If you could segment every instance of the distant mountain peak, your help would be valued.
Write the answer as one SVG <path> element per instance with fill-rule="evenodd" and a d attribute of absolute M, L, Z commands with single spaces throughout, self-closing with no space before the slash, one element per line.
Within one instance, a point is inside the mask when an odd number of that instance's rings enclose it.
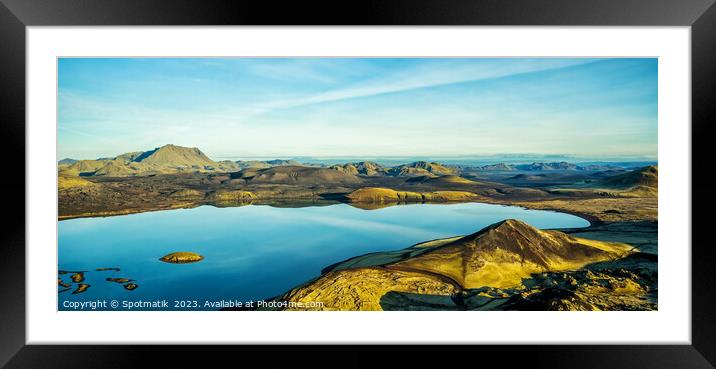
<path fill-rule="evenodd" d="M 528 166 L 523 169 L 530 170 L 577 170 L 578 168 L 576 164 L 566 162 L 565 160 L 560 162 L 534 162 Z"/>
<path fill-rule="evenodd" d="M 658 187 L 658 165 L 650 165 L 632 171 L 610 177 L 603 180 L 601 184 L 621 188 L 627 188 L 637 186 L 642 186 L 654 188 Z"/>
<path fill-rule="evenodd" d="M 485 165 L 479 168 L 483 170 L 504 171 L 512 171 L 516 168 L 512 165 L 504 163 L 495 163 L 497 164 Z"/>
<path fill-rule="evenodd" d="M 443 175 L 456 174 L 457 170 L 446 166 L 436 162 L 417 161 L 407 164 L 405 164 L 394 167 L 389 170 L 389 174 L 396 176 L 405 176 L 428 175 L 436 175 L 438 176 Z"/>
<path fill-rule="evenodd" d="M 273 166 L 300 166 L 303 165 L 299 162 L 295 160 L 289 159 L 283 160 L 285 159 L 275 159 L 271 160 L 268 160 L 264 162 L 266 163 Z"/>
<path fill-rule="evenodd" d="M 195 147 L 184 147 L 171 144 L 167 144 L 153 150 L 145 152 L 134 159 L 135 162 L 165 166 L 182 167 L 196 167 L 215 166 L 218 164 L 206 156 L 202 151 Z"/>
<path fill-rule="evenodd" d="M 330 167 L 331 168 L 342 172 L 351 174 L 372 175 L 381 175 L 386 173 L 387 171 L 385 167 L 377 163 L 369 161 L 361 161 L 357 162 L 342 164 L 337 164 Z"/>
<path fill-rule="evenodd" d="M 202 151 L 195 147 L 187 147 L 171 144 L 167 144 L 148 151 L 140 151 L 125 153 L 115 157 L 92 160 L 81 160 L 69 165 L 60 163 L 60 170 L 65 174 L 71 175 L 92 176 L 121 177 L 183 172 L 205 172 L 218 171 L 229 172 L 240 168 L 238 164 L 231 162 L 218 163 L 206 156 Z"/>
<path fill-rule="evenodd" d="M 78 160 L 70 158 L 65 158 L 63 159 L 58 161 L 58 164 L 61 165 L 70 165 L 76 163 Z"/>

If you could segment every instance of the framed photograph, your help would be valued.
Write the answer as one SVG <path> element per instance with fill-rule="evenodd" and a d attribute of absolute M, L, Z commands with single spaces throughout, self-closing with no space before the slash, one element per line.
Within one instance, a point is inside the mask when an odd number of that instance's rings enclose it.
<path fill-rule="evenodd" d="M 217 3 L 33 1 L 4 0 L 0 11 L 2 62 L 2 106 L 8 211 L 1 271 L 7 286 L 2 311 L 1 360 L 9 367 L 128 367 L 185 364 L 207 365 L 209 359 L 252 358 L 283 366 L 330 360 L 354 367 L 372 365 L 376 355 L 391 354 L 397 364 L 412 365 L 489 355 L 520 365 L 555 368 L 712 368 L 716 362 L 712 252 L 708 238 L 709 174 L 716 57 L 714 1 L 598 1 L 426 2 L 358 4 L 348 14 L 332 5 L 275 9 L 249 2 Z M 425 359 L 425 349 L 404 344 L 441 346 Z"/>

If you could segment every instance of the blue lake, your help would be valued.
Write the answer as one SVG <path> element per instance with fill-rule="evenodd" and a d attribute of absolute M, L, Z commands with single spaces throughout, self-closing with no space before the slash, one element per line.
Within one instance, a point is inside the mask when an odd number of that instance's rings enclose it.
<path fill-rule="evenodd" d="M 523 208 L 475 203 L 459 204 L 426 204 L 400 205 L 374 210 L 364 210 L 343 204 L 294 208 L 281 208 L 264 205 L 219 208 L 211 206 L 110 217 L 73 219 L 59 222 L 58 261 L 60 270 L 85 271 L 86 283 L 92 286 L 81 294 L 71 294 L 72 290 L 58 293 L 58 310 L 73 310 L 68 303 L 99 300 L 142 301 L 167 300 L 169 310 L 174 309 L 175 301 L 196 301 L 197 306 L 179 309 L 218 310 L 204 305 L 206 301 L 229 300 L 247 301 L 273 297 L 317 276 L 324 267 L 351 257 L 371 252 L 401 249 L 423 241 L 473 233 L 488 225 L 509 218 L 519 219 L 539 228 L 588 227 L 588 221 L 572 215 L 548 211 L 527 210 Z M 159 261 L 160 257 L 175 251 L 191 251 L 205 256 L 204 261 L 188 264 L 172 264 Z M 105 281 L 109 277 L 132 278 L 139 287 L 132 291 L 126 290 L 121 284 Z M 118 267 L 120 271 L 94 271 L 103 267 Z M 59 276 L 69 283 L 69 274 Z"/>

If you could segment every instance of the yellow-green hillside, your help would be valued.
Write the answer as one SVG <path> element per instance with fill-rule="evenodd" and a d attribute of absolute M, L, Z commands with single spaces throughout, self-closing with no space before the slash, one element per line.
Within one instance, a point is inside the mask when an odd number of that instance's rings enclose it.
<path fill-rule="evenodd" d="M 459 291 L 484 287 L 507 288 L 520 285 L 521 281 L 535 273 L 574 270 L 591 263 L 620 259 L 634 252 L 632 246 L 623 243 L 605 242 L 573 237 L 558 231 L 543 231 L 517 220 L 507 220 L 487 227 L 469 236 L 420 244 L 399 252 L 378 253 L 352 259 L 329 268 L 324 275 L 305 285 L 296 288 L 281 296 L 279 300 L 305 303 L 310 302 L 323 302 L 323 306 L 317 309 L 334 310 L 381 310 L 380 300 L 386 293 L 395 292 L 423 295 L 449 296 Z"/>
<path fill-rule="evenodd" d="M 368 187 L 358 189 L 345 196 L 350 202 L 359 203 L 378 203 L 401 202 L 421 202 L 432 201 L 436 202 L 465 201 L 477 200 L 481 197 L 471 192 L 461 191 L 443 191 L 421 192 L 403 191 L 377 187 Z"/>

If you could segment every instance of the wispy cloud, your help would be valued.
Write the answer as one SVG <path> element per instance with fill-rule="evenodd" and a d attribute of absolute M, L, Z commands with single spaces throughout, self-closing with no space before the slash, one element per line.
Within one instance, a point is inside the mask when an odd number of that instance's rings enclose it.
<path fill-rule="evenodd" d="M 151 148 L 167 143 L 201 147 L 207 154 L 243 156 L 338 156 L 342 155 L 439 156 L 523 152 L 573 154 L 623 153 L 656 155 L 656 60 L 645 59 L 325 59 L 221 59 L 113 60 L 75 59 L 60 63 L 59 116 L 59 143 L 62 157 L 94 152 L 98 157 Z"/>
<path fill-rule="evenodd" d="M 371 79 L 346 88 L 336 89 L 301 100 L 298 104 L 304 104 L 325 102 L 399 92 L 430 87 L 512 76 L 518 74 L 542 71 L 561 68 L 588 63 L 594 61 L 589 59 L 570 59 L 566 60 L 544 59 L 538 59 L 512 60 L 508 63 L 499 60 L 495 61 L 491 60 L 480 64 L 461 63 L 450 63 L 449 58 L 447 63 L 439 66 L 421 65 L 405 70 L 399 71 L 383 78 Z"/>
<path fill-rule="evenodd" d="M 321 93 L 294 99 L 270 101 L 264 104 L 253 112 L 252 116 L 280 109 L 372 96 L 446 85 L 513 76 L 519 74 L 543 71 L 562 68 L 594 62 L 594 59 L 520 59 L 507 62 L 500 60 L 491 60 L 478 64 L 459 62 L 452 62 L 448 59 L 438 65 L 419 65 L 389 74 L 363 80 L 349 86 L 332 89 Z"/>

